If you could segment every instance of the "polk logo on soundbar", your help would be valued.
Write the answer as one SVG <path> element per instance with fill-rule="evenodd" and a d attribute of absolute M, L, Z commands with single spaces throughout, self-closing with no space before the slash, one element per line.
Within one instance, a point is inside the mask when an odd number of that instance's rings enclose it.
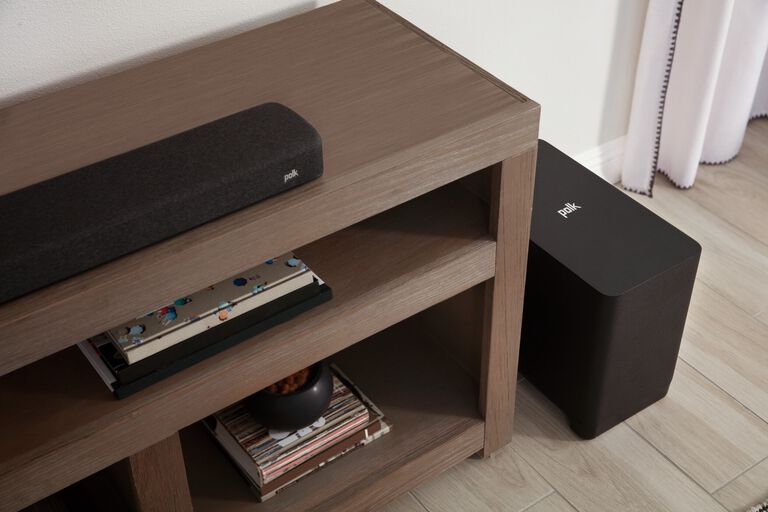
<path fill-rule="evenodd" d="M 573 213 L 577 210 L 582 208 L 574 203 L 565 203 L 565 207 L 564 208 L 557 211 L 558 215 L 559 214 L 566 219 L 568 218 L 568 215 Z"/>
<path fill-rule="evenodd" d="M 291 180 L 299 176 L 298 170 L 294 169 L 292 171 L 284 175 L 284 183 L 286 183 Z"/>

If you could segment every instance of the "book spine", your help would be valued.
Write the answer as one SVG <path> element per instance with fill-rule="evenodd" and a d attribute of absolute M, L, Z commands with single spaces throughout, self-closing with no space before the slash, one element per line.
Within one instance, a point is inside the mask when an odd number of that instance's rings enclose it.
<path fill-rule="evenodd" d="M 89 340 L 86 340 L 77 344 L 78 349 L 81 351 L 110 391 L 114 391 L 114 384 L 116 380 L 112 373 L 91 344 Z"/>
<path fill-rule="evenodd" d="M 272 480 L 284 472 L 289 471 L 312 457 L 314 451 L 323 446 L 331 446 L 348 435 L 349 435 L 367 424 L 369 419 L 366 410 L 366 414 L 362 415 L 350 422 L 341 425 L 336 429 L 327 433 L 321 438 L 313 440 L 303 446 L 289 458 L 281 459 L 277 461 L 273 464 L 262 468 L 265 483 Z"/>
<path fill-rule="evenodd" d="M 221 322 L 215 315 L 208 315 L 208 317 L 202 318 L 152 340 L 127 348 L 118 342 L 118 346 L 129 364 L 133 364 L 198 334 L 202 333 L 209 329 L 217 327 Z M 313 282 L 313 273 L 305 272 L 281 284 L 262 291 L 239 303 L 239 308 L 229 313 L 228 319 L 233 319 L 286 294 L 296 290 Z"/>
<path fill-rule="evenodd" d="M 263 481 L 263 476 L 260 469 L 232 435 L 215 417 L 211 416 L 202 422 L 206 428 L 212 435 L 239 469 L 259 488 Z"/>
<path fill-rule="evenodd" d="M 264 305 L 254 309 L 220 325 L 214 329 L 210 329 L 161 351 L 149 357 L 130 365 L 116 372 L 117 380 L 122 384 L 126 384 L 143 377 L 195 352 L 246 329 L 277 314 L 312 298 L 320 293 L 321 289 L 316 281 L 308 285 L 286 294 Z"/>
<path fill-rule="evenodd" d="M 307 301 L 290 308 L 219 342 L 180 359 L 174 363 L 129 384 L 116 386 L 114 393 L 117 398 L 121 399 L 131 395 L 165 378 L 189 367 L 194 364 L 255 336 L 281 323 L 285 322 L 310 309 L 328 301 L 332 298 L 331 289 L 324 285 L 320 294 Z"/>
<path fill-rule="evenodd" d="M 340 455 L 345 454 L 355 447 L 363 445 L 367 439 L 380 429 L 380 422 L 374 419 L 374 422 L 336 444 L 317 454 L 300 465 L 295 467 L 290 471 L 261 486 L 260 490 L 262 494 L 268 494 L 281 489 L 318 469 Z"/>

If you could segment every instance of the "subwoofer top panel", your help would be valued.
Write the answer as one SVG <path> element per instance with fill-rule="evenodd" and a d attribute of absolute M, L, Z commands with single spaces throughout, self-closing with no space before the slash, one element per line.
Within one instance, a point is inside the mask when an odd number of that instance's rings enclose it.
<path fill-rule="evenodd" d="M 278 103 L 267 103 L 226 117 L 0 197 L 0 302 L 6 301 L 109 261 L 215 219 L 320 176 L 323 171 L 322 145 L 318 132 L 297 113 Z"/>
<path fill-rule="evenodd" d="M 531 241 L 548 253 L 554 255 L 559 262 L 603 295 L 619 296 L 688 258 L 698 258 L 702 248 L 697 242 L 635 201 L 629 199 L 612 185 L 591 172 L 585 172 L 581 165 L 543 140 L 539 144 L 531 235 Z"/>

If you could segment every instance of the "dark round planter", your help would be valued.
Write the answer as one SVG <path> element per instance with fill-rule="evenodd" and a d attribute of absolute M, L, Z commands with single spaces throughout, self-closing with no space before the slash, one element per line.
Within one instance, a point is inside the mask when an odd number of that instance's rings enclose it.
<path fill-rule="evenodd" d="M 263 425 L 271 429 L 289 431 L 297 430 L 313 423 L 325 412 L 329 405 L 333 390 L 333 384 L 332 373 L 328 364 L 323 360 L 312 367 L 309 379 L 303 387 L 290 394 L 281 394 L 263 390 L 247 398 L 246 403 L 254 418 Z"/>

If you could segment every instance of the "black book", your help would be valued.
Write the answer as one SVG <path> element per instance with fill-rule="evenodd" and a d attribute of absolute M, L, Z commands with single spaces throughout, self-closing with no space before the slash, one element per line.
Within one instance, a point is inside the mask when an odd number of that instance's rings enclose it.
<path fill-rule="evenodd" d="M 106 336 L 101 336 L 82 342 L 79 346 L 114 393 L 117 398 L 123 398 L 211 356 L 269 329 L 331 299 L 332 293 L 330 287 L 315 280 L 312 284 L 307 285 L 211 329 L 192 337 L 129 366 L 120 353 Z"/>

